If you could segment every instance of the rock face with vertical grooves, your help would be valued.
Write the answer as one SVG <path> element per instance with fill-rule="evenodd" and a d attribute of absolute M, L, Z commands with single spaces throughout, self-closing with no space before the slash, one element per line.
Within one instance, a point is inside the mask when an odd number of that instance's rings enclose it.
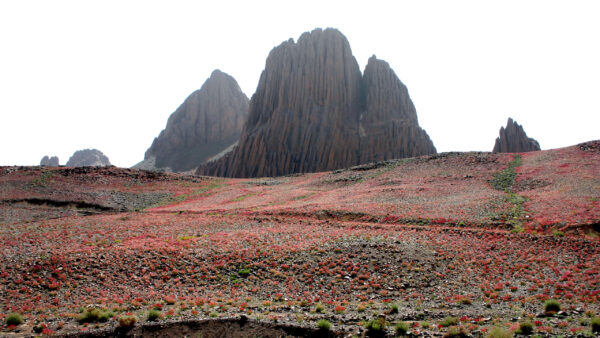
<path fill-rule="evenodd" d="M 415 156 L 436 153 L 436 149 L 426 132 L 419 127 L 416 110 L 406 87 L 399 79 L 388 63 L 371 56 L 364 71 L 363 80 L 365 91 L 365 108 L 360 120 L 360 162 L 362 163 Z"/>
<path fill-rule="evenodd" d="M 40 164 L 42 166 L 50 166 L 54 167 L 59 166 L 59 158 L 56 156 L 49 157 L 46 155 L 41 159 Z"/>
<path fill-rule="evenodd" d="M 252 177 L 285 175 L 290 173 L 323 171 L 346 167 L 381 159 L 435 153 L 435 149 L 424 131 L 419 128 L 415 111 L 406 89 L 386 63 L 372 58 L 363 78 L 346 38 L 336 29 L 317 29 L 301 36 L 296 44 L 291 38 L 272 50 L 268 57 L 256 91 L 250 102 L 249 114 L 237 147 L 221 159 L 202 165 L 197 170 L 197 174 L 234 177 Z"/>
<path fill-rule="evenodd" d="M 83 150 L 78 150 L 71 156 L 65 166 L 72 167 L 99 166 L 110 166 L 111 164 L 107 156 L 106 156 L 100 151 L 96 149 L 85 149 Z"/>
<path fill-rule="evenodd" d="M 219 70 L 215 70 L 200 89 L 191 94 L 183 103 L 169 118 L 166 127 L 153 142 L 150 148 L 146 151 L 145 160 L 134 167 L 144 169 L 165 169 L 178 172 L 192 170 L 208 159 L 218 154 L 229 147 L 237 141 L 239 137 L 248 112 L 248 98 L 241 90 L 235 79 Z"/>
<path fill-rule="evenodd" d="M 522 126 L 517 123 L 510 118 L 509 117 L 506 128 L 501 127 L 498 138 L 496 138 L 495 144 L 492 152 L 499 153 L 497 152 L 505 153 L 524 152 L 537 151 L 541 149 L 539 143 L 534 139 L 527 136 Z"/>

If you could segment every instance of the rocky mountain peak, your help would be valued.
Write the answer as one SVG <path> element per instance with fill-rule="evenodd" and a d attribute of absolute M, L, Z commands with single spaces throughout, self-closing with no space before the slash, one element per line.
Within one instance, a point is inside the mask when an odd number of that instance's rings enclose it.
<path fill-rule="evenodd" d="M 269 54 L 255 94 L 250 101 L 249 114 L 237 147 L 225 157 L 200 167 L 196 173 L 210 175 L 240 177 L 275 176 L 300 172 L 326 171 L 381 159 L 420 155 L 435 152 L 433 145 L 425 133 L 418 126 L 415 110 L 407 91 L 387 63 L 373 58 L 366 67 L 364 80 L 346 37 L 336 29 L 316 29 L 302 34 L 296 43 L 291 39 L 275 47 Z"/>
<path fill-rule="evenodd" d="M 52 166 L 54 167 L 59 166 L 59 158 L 56 156 L 54 156 L 50 157 L 46 155 L 41 159 L 40 164 L 42 166 Z"/>
<path fill-rule="evenodd" d="M 506 127 L 501 127 L 498 138 L 496 138 L 495 144 L 492 152 L 502 152 L 504 153 L 521 152 L 537 151 L 541 149 L 538 142 L 534 139 L 527 136 L 522 126 L 517 123 L 511 118 L 509 118 Z"/>
<path fill-rule="evenodd" d="M 133 167 L 143 169 L 163 169 L 171 171 L 185 171 L 193 169 L 208 159 L 218 154 L 229 147 L 237 141 L 248 112 L 248 99 L 242 91 L 234 78 L 216 68 L 200 89 L 191 94 L 169 118 L 166 127 L 153 142 L 150 148 L 146 151 L 145 160 Z"/>
<path fill-rule="evenodd" d="M 96 149 L 85 149 L 77 151 L 71 156 L 65 166 L 72 167 L 97 166 L 110 166 L 111 164 L 108 158 L 100 151 Z"/>

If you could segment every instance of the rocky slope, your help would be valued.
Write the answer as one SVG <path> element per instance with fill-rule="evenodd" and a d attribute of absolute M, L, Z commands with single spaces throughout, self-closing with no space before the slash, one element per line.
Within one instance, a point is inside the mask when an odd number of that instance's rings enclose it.
<path fill-rule="evenodd" d="M 372 58 L 363 77 L 346 38 L 336 29 L 317 29 L 301 36 L 297 43 L 291 39 L 274 48 L 269 55 L 256 92 L 251 99 L 248 118 L 241 135 L 238 145 L 232 152 L 220 159 L 199 167 L 197 173 L 201 174 L 234 177 L 275 176 L 299 172 L 311 172 L 335 169 L 378 160 L 435 153 L 435 148 L 425 132 L 419 128 L 414 107 L 404 86 L 385 62 Z"/>
<path fill-rule="evenodd" d="M 200 89 L 191 94 L 184 102 L 169 118 L 166 127 L 154 141 L 145 154 L 145 160 L 134 167 L 142 169 L 162 169 L 179 172 L 194 169 L 208 159 L 220 153 L 238 140 L 248 111 L 248 99 L 242 91 L 234 78 L 216 69 Z"/>
<path fill-rule="evenodd" d="M 59 159 L 57 156 L 49 157 L 46 155 L 41 159 L 40 164 L 42 166 L 59 166 Z"/>
<path fill-rule="evenodd" d="M 107 156 L 106 156 L 100 151 L 96 149 L 85 149 L 76 151 L 70 158 L 65 166 L 72 167 L 98 166 L 110 166 L 111 164 Z"/>
<path fill-rule="evenodd" d="M 506 128 L 501 127 L 498 138 L 496 138 L 495 144 L 492 152 L 502 152 L 507 153 L 536 151 L 540 150 L 539 143 L 534 139 L 527 136 L 522 126 L 517 123 L 510 118 L 509 117 Z"/>

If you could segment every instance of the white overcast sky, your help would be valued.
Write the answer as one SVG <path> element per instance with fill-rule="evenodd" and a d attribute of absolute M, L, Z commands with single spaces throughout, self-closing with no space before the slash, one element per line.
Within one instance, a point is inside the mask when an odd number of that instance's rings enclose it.
<path fill-rule="evenodd" d="M 141 161 L 152 141 L 165 126 L 169 115 L 218 68 L 234 77 L 248 97 L 254 93 L 269 51 L 283 41 L 318 27 L 336 27 L 347 37 L 362 70 L 371 54 L 387 61 L 406 85 L 416 107 L 420 124 L 428 133 L 439 151 L 491 151 L 499 130 L 511 116 L 546 150 L 600 138 L 600 1 L 482 1 L 260 1 L 55 1 L 1 0 L 0 5 L 0 165 L 37 165 L 43 155 L 58 155 L 63 165 L 77 149 L 96 148 L 104 152 L 114 165 L 127 167 Z"/>

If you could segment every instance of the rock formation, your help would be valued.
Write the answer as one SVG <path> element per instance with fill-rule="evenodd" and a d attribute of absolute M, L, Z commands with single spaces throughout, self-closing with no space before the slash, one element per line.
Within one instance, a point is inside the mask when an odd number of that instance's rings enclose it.
<path fill-rule="evenodd" d="M 528 138 L 522 126 L 518 124 L 509 117 L 506 128 L 501 127 L 498 138 L 496 138 L 495 144 L 493 150 L 494 153 L 500 152 L 504 153 L 523 152 L 536 151 L 540 150 L 539 142 L 532 138 Z"/>
<path fill-rule="evenodd" d="M 216 69 L 200 89 L 191 94 L 175 112 L 169 117 L 166 127 L 153 142 L 151 146 L 146 152 L 144 161 L 138 164 L 133 168 L 148 169 L 162 169 L 179 172 L 194 169 L 208 159 L 218 154 L 237 142 L 248 112 L 248 99 L 242 91 L 234 78 Z"/>
<path fill-rule="evenodd" d="M 360 163 L 378 161 L 397 158 L 414 157 L 419 155 L 436 153 L 436 149 L 425 131 L 419 127 L 416 110 L 409 96 L 407 88 L 399 79 L 387 62 L 379 60 L 374 56 L 369 59 L 364 71 L 363 80 L 365 91 L 365 108 L 360 120 Z"/>
<path fill-rule="evenodd" d="M 46 155 L 41 159 L 40 164 L 42 166 L 52 166 L 54 167 L 59 166 L 59 158 L 56 156 L 50 157 L 50 158 Z"/>
<path fill-rule="evenodd" d="M 108 158 L 100 151 L 96 149 L 85 149 L 76 151 L 70 158 L 65 166 L 72 167 L 97 166 L 110 166 L 111 164 Z"/>
<path fill-rule="evenodd" d="M 272 50 L 268 57 L 256 91 L 250 102 L 249 114 L 237 147 L 222 158 L 199 167 L 198 174 L 237 177 L 275 176 L 299 172 L 310 172 L 330 170 L 383 159 L 435 153 L 435 148 L 425 132 L 419 128 L 415 110 L 405 87 L 385 62 L 371 58 L 363 77 L 346 38 L 336 29 L 317 29 L 301 36 L 296 44 L 291 38 Z"/>

